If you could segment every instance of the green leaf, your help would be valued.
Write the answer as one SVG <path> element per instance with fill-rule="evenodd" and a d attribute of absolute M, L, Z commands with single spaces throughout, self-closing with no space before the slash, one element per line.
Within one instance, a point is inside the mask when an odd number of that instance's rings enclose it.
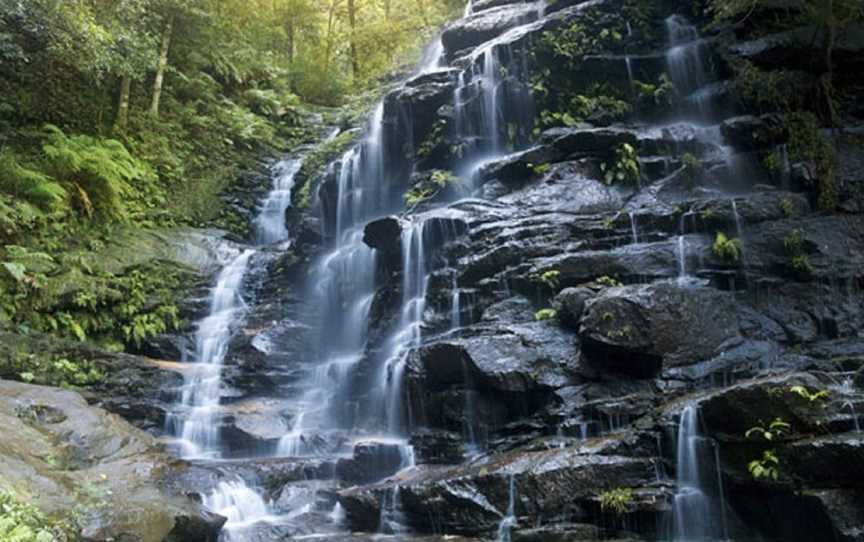
<path fill-rule="evenodd" d="M 26 267 L 20 263 L 14 262 L 3 262 L 2 265 L 12 278 L 17 282 L 22 282 L 26 277 Z"/>

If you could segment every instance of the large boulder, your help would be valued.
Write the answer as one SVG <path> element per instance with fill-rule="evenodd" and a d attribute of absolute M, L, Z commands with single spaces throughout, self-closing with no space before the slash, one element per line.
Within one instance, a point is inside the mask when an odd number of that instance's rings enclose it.
<path fill-rule="evenodd" d="M 663 368 L 691 364 L 708 359 L 741 341 L 735 301 L 730 295 L 714 289 L 697 287 L 682 287 L 674 283 L 660 283 L 655 285 L 611 288 L 588 304 L 581 328 L 582 352 L 594 367 L 635 377 L 653 377 Z"/>
<path fill-rule="evenodd" d="M 196 503 L 167 489 L 170 479 L 185 467 L 162 451 L 156 440 L 125 422 L 117 416 L 89 406 L 81 396 L 71 391 L 0 381 L 0 423 L 5 433 L 0 442 L 0 476 L 5 486 L 24 498 L 31 499 L 49 515 L 62 518 L 75 509 L 79 534 L 86 540 L 137 540 L 143 542 L 161 542 L 166 539 L 193 542 L 215 539 L 224 519 L 208 514 Z"/>

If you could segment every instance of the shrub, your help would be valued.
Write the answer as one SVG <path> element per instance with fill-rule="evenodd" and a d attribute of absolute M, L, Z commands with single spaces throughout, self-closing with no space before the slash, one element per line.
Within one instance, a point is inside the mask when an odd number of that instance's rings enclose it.
<path fill-rule="evenodd" d="M 741 256 L 741 243 L 739 239 L 730 239 L 723 232 L 718 232 L 713 247 L 713 251 L 715 255 L 724 260 L 732 262 L 737 262 Z"/>
<path fill-rule="evenodd" d="M 610 185 L 621 182 L 634 185 L 639 183 L 641 176 L 640 166 L 637 153 L 634 147 L 627 143 L 623 143 L 616 149 L 613 157 L 608 161 L 600 165 L 603 173 L 603 180 L 605 184 Z"/>
<path fill-rule="evenodd" d="M 629 488 L 617 488 L 612 490 L 604 491 L 599 497 L 602 512 L 611 513 L 619 516 L 625 514 L 628 510 L 633 501 L 633 491 Z"/>
<path fill-rule="evenodd" d="M 545 308 L 540 310 L 536 312 L 534 316 L 535 320 L 539 322 L 553 320 L 557 318 L 557 311 L 553 309 L 549 308 Z"/>
<path fill-rule="evenodd" d="M 0 490 L 0 540 L 11 542 L 54 542 L 60 539 L 65 539 L 61 534 L 58 526 L 53 525 L 39 509 L 33 505 L 24 503 L 13 494 L 4 490 Z"/>

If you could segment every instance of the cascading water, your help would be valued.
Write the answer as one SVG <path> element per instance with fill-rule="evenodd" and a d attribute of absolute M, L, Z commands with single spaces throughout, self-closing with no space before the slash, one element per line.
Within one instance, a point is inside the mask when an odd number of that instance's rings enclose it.
<path fill-rule="evenodd" d="M 506 514 L 499 524 L 497 536 L 497 542 L 511 542 L 511 530 L 519 524 L 515 515 L 516 485 L 515 477 L 510 475 L 508 483 L 508 506 Z"/>
<path fill-rule="evenodd" d="M 292 192 L 294 185 L 294 180 L 302 165 L 302 160 L 296 158 L 281 162 L 278 166 L 273 189 L 263 202 L 260 212 L 256 220 L 256 240 L 259 245 L 268 245 L 283 241 L 288 237 L 288 232 L 285 219 L 285 213 L 291 204 Z"/>
<path fill-rule="evenodd" d="M 686 96 L 688 100 L 695 104 L 699 113 L 706 114 L 710 112 L 710 105 L 709 96 L 704 92 L 700 92 L 709 82 L 709 77 L 705 68 L 704 60 L 706 48 L 706 44 L 700 37 L 698 29 L 680 15 L 674 15 L 666 19 L 666 27 L 669 38 L 670 46 L 666 54 L 666 59 L 670 77 L 679 92 Z"/>
<path fill-rule="evenodd" d="M 677 490 L 674 499 L 672 515 L 672 541 L 677 542 L 684 542 L 718 540 L 728 540 L 728 535 L 722 479 L 720 473 L 719 453 L 716 442 L 702 436 L 698 406 L 689 404 L 682 411 L 678 429 L 676 459 Z"/>
<path fill-rule="evenodd" d="M 195 337 L 196 347 L 194 364 L 187 368 L 180 400 L 181 409 L 168 415 L 167 433 L 177 436 L 181 454 L 184 458 L 201 457 L 219 457 L 219 428 L 214 419 L 221 397 L 221 379 L 222 367 L 233 331 L 245 307 L 240 291 L 253 250 L 246 250 L 241 253 L 232 252 L 229 262 L 220 273 L 210 295 L 210 314 L 199 323 Z"/>
<path fill-rule="evenodd" d="M 203 499 L 203 505 L 209 510 L 227 519 L 221 539 L 225 542 L 242 542 L 245 538 L 241 533 L 246 529 L 270 517 L 270 508 L 260 495 L 250 488 L 241 480 L 220 482 L 214 492 Z"/>

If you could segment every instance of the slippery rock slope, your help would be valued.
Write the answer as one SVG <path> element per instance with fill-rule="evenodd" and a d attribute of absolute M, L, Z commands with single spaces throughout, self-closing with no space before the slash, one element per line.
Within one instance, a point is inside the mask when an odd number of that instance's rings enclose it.
<path fill-rule="evenodd" d="M 862 274 L 864 267 L 864 218 L 860 213 L 860 177 L 849 171 L 839 173 L 843 214 L 816 210 L 815 183 L 801 180 L 807 163 L 784 164 L 789 177 L 763 168 L 761 160 L 789 141 L 772 117 L 744 116 L 730 76 L 730 55 L 746 56 L 722 33 L 704 40 L 680 18 L 666 19 L 667 34 L 651 36 L 629 26 L 627 1 L 557 2 L 475 2 L 473 13 L 442 33 L 446 57 L 466 72 L 418 77 L 384 100 L 401 104 L 400 115 L 385 113 L 384 124 L 400 134 L 405 110 L 422 120 L 409 126 L 418 170 L 405 186 L 426 197 L 400 218 L 369 223 L 366 242 L 382 256 L 380 283 L 371 312 L 373 337 L 387 337 L 406 266 L 405 233 L 436 220 L 453 223 L 451 236 L 426 235 L 430 271 L 423 341 L 406 356 L 401 399 L 418 465 L 383 481 L 344 490 L 338 496 L 354 529 L 392 529 L 394 518 L 413 530 L 524 540 L 591 539 L 622 535 L 652 539 L 712 538 L 802 540 L 825 538 L 861 540 L 864 524 L 857 509 L 864 487 L 853 473 L 843 482 L 807 459 L 815 454 L 836 465 L 860 459 L 861 366 L 864 361 Z M 587 51 L 579 70 L 568 73 L 579 89 L 610 81 L 628 90 L 616 95 L 635 104 L 627 115 L 599 112 L 580 125 L 551 129 L 522 140 L 534 125 L 535 99 L 526 99 L 523 85 L 554 66 L 540 47 L 549 32 L 578 25 L 596 35 L 601 28 L 631 29 L 612 50 Z M 681 103 L 639 103 L 634 80 L 652 81 L 671 76 Z M 610 183 L 605 175 L 626 145 L 639 169 L 638 183 Z M 777 449 L 745 433 L 777 419 L 792 426 Z M 766 453 L 779 456 L 777 479 L 753 477 L 746 466 Z M 455 171 L 457 187 L 434 188 L 425 172 Z M 711 482 L 698 486 L 682 471 L 691 459 Z M 659 22 L 688 7 L 664 1 L 655 14 Z M 733 257 L 718 248 L 718 232 L 736 241 Z M 854 163 L 863 153 L 845 146 L 839 163 Z M 675 73 L 680 54 L 691 54 L 689 73 Z M 811 526 L 788 520 L 789 514 L 813 517 Z M 447 84 L 453 96 L 447 105 L 429 96 L 444 96 Z M 627 496 L 617 509 L 608 502 L 618 492 Z M 693 411 L 700 435 L 686 432 Z M 692 487 L 702 504 L 692 504 L 684 488 Z"/>
<path fill-rule="evenodd" d="M 223 462 L 200 459 L 180 477 L 183 486 L 207 500 L 221 486 L 232 539 L 279 540 L 290 536 L 353 541 L 387 533 L 401 539 L 439 535 L 504 540 L 864 540 L 861 416 L 864 412 L 864 212 L 859 106 L 844 102 L 849 131 L 809 134 L 837 150 L 832 179 L 814 156 L 794 152 L 802 137 L 793 117 L 751 107 L 742 84 L 741 61 L 767 68 L 800 55 L 800 46 L 787 35 L 743 45 L 734 28 L 687 20 L 694 3 L 674 0 L 647 3 L 628 0 L 554 1 L 478 0 L 440 35 L 443 52 L 385 95 L 353 147 L 321 171 L 314 208 L 293 210 L 290 242 L 259 248 L 242 283 L 243 317 L 232 323 L 213 420 Z M 861 60 L 845 40 L 836 70 L 853 72 Z M 839 96 L 854 95 L 861 82 L 849 75 Z"/>
<path fill-rule="evenodd" d="M 192 542 L 215 538 L 224 520 L 211 515 L 171 486 L 172 474 L 182 468 L 158 446 L 153 438 L 134 428 L 115 415 L 88 406 L 81 396 L 71 391 L 0 381 L 0 422 L 3 428 L 3 437 L 0 441 L 0 477 L 7 488 L 19 495 L 33 500 L 49 515 L 66 518 L 73 513 L 81 536 L 88 540 L 130 539 L 145 542 L 171 540 Z"/>

